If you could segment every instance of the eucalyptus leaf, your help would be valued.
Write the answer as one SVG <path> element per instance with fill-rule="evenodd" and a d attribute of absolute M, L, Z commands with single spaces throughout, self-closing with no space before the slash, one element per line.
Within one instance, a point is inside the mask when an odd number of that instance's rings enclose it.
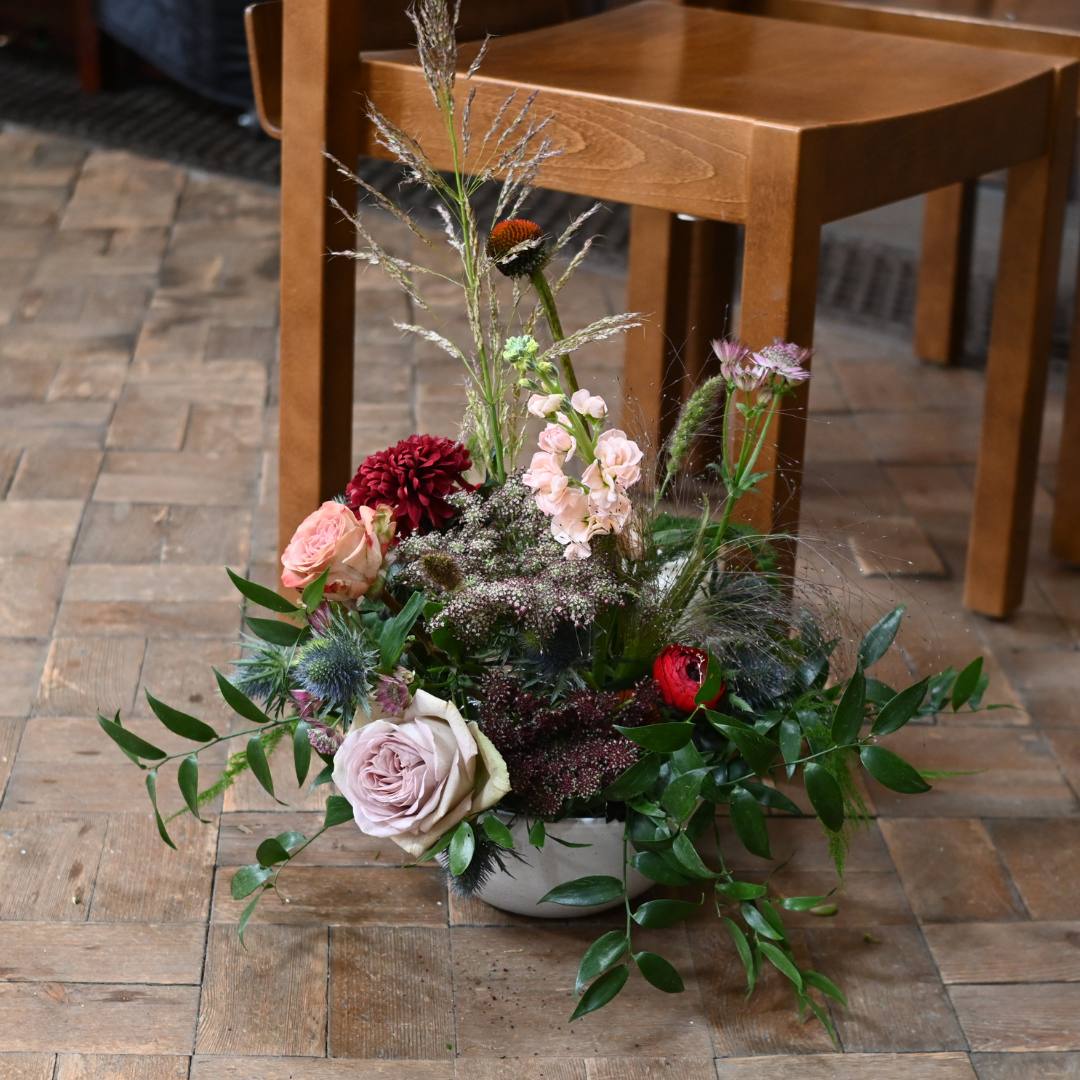
<path fill-rule="evenodd" d="M 636 854 L 631 861 L 631 865 L 641 874 L 651 880 L 658 883 L 671 886 L 683 886 L 691 883 L 691 878 L 675 870 L 657 853 L 645 851 Z"/>
<path fill-rule="evenodd" d="M 693 735 L 694 724 L 689 722 L 673 722 L 634 727 L 625 727 L 614 724 L 615 729 L 633 742 L 647 750 L 662 753 L 671 753 L 686 745 Z"/>
<path fill-rule="evenodd" d="M 291 851 L 291 849 L 301 844 L 305 843 L 307 839 L 305 835 L 295 830 L 288 830 L 279 834 L 275 839 L 286 851 Z"/>
<path fill-rule="evenodd" d="M 845 997 L 832 981 L 822 974 L 812 970 L 810 971 L 801 971 L 802 978 L 806 984 L 817 989 L 837 1001 L 847 1009 L 848 1005 Z"/>
<path fill-rule="evenodd" d="M 405 642 L 425 604 L 426 600 L 422 593 L 414 592 L 402 609 L 385 625 L 379 642 L 380 652 L 380 669 L 385 673 L 390 673 L 400 658 Z"/>
<path fill-rule="evenodd" d="M 674 819 L 680 822 L 687 818 L 694 810 L 701 787 L 708 770 L 701 768 L 677 777 L 666 787 L 661 798 L 661 803 L 671 814 Z"/>
<path fill-rule="evenodd" d="M 859 735 L 863 724 L 866 690 L 866 679 L 860 664 L 849 681 L 839 702 L 836 707 L 831 724 L 831 733 L 836 744 L 841 746 L 854 743 Z"/>
<path fill-rule="evenodd" d="M 157 768 L 148 771 L 145 778 L 145 782 L 154 812 L 156 825 L 161 839 L 170 847 L 177 851 L 176 846 L 169 835 L 158 808 L 156 786 Z"/>
<path fill-rule="evenodd" d="M 622 931 L 611 931 L 604 934 L 591 945 L 582 958 L 576 978 L 575 997 L 579 996 L 586 985 L 625 955 L 629 946 L 629 941 Z"/>
<path fill-rule="evenodd" d="M 226 568 L 226 572 L 236 588 L 248 599 L 269 610 L 284 614 L 296 614 L 302 610 L 275 591 L 241 577 Z"/>
<path fill-rule="evenodd" d="M 705 677 L 695 696 L 695 704 L 708 706 L 722 693 L 724 686 L 723 668 L 713 655 L 709 652 Z"/>
<path fill-rule="evenodd" d="M 583 907 L 609 903 L 622 897 L 624 892 L 623 882 L 618 877 L 598 875 L 584 877 L 556 886 L 541 898 L 538 903 L 552 902 L 568 906 Z"/>
<path fill-rule="evenodd" d="M 786 910 L 791 911 L 808 911 L 822 904 L 836 890 L 834 889 L 825 895 L 814 896 L 792 897 L 779 900 L 780 906 Z"/>
<path fill-rule="evenodd" d="M 344 796 L 332 795 L 327 798 L 323 829 L 328 829 L 355 819 L 352 806 Z"/>
<path fill-rule="evenodd" d="M 730 812 L 731 824 L 739 839 L 750 853 L 765 859 L 772 859 L 767 825 L 763 813 L 757 801 L 752 794 L 739 784 L 732 789 L 730 797 Z"/>
<path fill-rule="evenodd" d="M 900 729 L 916 714 L 926 694 L 930 680 L 928 676 L 912 686 L 906 688 L 898 693 L 885 705 L 880 710 L 871 729 L 871 734 L 877 736 L 890 734 Z"/>
<path fill-rule="evenodd" d="M 960 672 L 953 687 L 952 700 L 951 704 L 954 712 L 958 710 L 973 697 L 978 687 L 982 676 L 983 656 L 978 656 Z"/>
<path fill-rule="evenodd" d="M 801 726 L 796 719 L 786 717 L 781 722 L 779 730 L 779 742 L 782 756 L 786 764 L 786 770 L 789 780 L 793 775 L 796 768 L 796 762 L 800 759 L 803 740 L 803 734 Z"/>
<path fill-rule="evenodd" d="M 883 747 L 875 745 L 865 745 L 860 752 L 860 758 L 864 766 L 873 777 L 886 787 L 901 793 L 916 794 L 930 790 L 930 786 L 912 766 L 897 755 Z"/>
<path fill-rule="evenodd" d="M 191 754 L 184 758 L 178 769 L 177 780 L 182 795 L 189 810 L 194 817 L 201 822 L 206 823 L 206 819 L 201 819 L 198 804 L 199 767 L 197 755 Z"/>
<path fill-rule="evenodd" d="M 788 797 L 775 788 L 752 780 L 744 779 L 741 783 L 755 798 L 759 805 L 781 810 L 799 817 L 805 816 L 801 808 Z"/>
<path fill-rule="evenodd" d="M 252 773 L 260 784 L 273 798 L 280 803 L 275 794 L 272 775 L 260 735 L 256 733 L 251 736 L 247 743 L 247 761 Z"/>
<path fill-rule="evenodd" d="M 118 722 L 108 720 L 98 712 L 98 723 L 108 736 L 123 750 L 131 756 L 153 760 L 161 760 L 168 756 L 166 752 L 147 742 L 121 726 Z"/>
<path fill-rule="evenodd" d="M 256 852 L 256 857 L 260 865 L 267 867 L 272 867 L 278 863 L 287 861 L 290 857 L 288 852 L 278 839 L 270 838 L 261 842 Z"/>
<path fill-rule="evenodd" d="M 296 725 L 293 737 L 293 752 L 295 772 L 297 777 L 298 786 L 302 786 L 305 782 L 310 769 L 312 749 L 309 737 L 310 725 L 304 720 L 299 720 Z"/>
<path fill-rule="evenodd" d="M 475 850 L 476 843 L 474 831 L 468 821 L 461 821 L 456 828 L 449 847 L 449 861 L 450 871 L 453 876 L 459 876 L 467 870 L 472 860 Z"/>
<path fill-rule="evenodd" d="M 722 920 L 730 932 L 746 971 L 748 986 L 748 994 L 753 992 L 756 980 L 756 971 L 751 946 L 743 930 L 730 918 L 722 916 Z"/>
<path fill-rule="evenodd" d="M 322 602 L 328 578 L 329 568 L 327 568 L 319 577 L 304 588 L 301 599 L 304 608 L 309 615 L 315 611 Z"/>
<path fill-rule="evenodd" d="M 741 912 L 748 926 L 760 936 L 775 940 L 783 940 L 784 936 L 783 932 L 778 932 L 765 918 L 753 902 L 743 902 L 740 907 Z"/>
<path fill-rule="evenodd" d="M 257 889 L 269 878 L 275 873 L 271 868 L 256 864 L 241 867 L 234 873 L 230 883 L 230 889 L 233 899 L 239 900 L 249 895 Z"/>
<path fill-rule="evenodd" d="M 543 821 L 539 820 L 534 823 L 529 832 L 529 841 L 530 845 L 542 850 L 544 846 L 546 838 L 546 829 Z"/>
<path fill-rule="evenodd" d="M 665 959 L 654 953 L 644 951 L 633 954 L 634 960 L 642 974 L 649 983 L 658 989 L 666 993 L 682 993 L 685 988 L 682 980 L 676 969 Z"/>
<path fill-rule="evenodd" d="M 601 1008 L 612 1000 L 624 987 L 629 975 L 629 966 L 624 964 L 613 968 L 602 975 L 591 985 L 581 998 L 570 1018 L 571 1022 Z"/>
<path fill-rule="evenodd" d="M 802 976 L 798 968 L 788 956 L 777 946 L 767 941 L 759 941 L 759 947 L 772 964 L 793 982 L 796 987 L 801 991 L 803 987 L 803 981 Z"/>
<path fill-rule="evenodd" d="M 486 834 L 496 844 L 506 849 L 514 850 L 514 839 L 509 829 L 495 814 L 487 813 L 484 818 L 482 824 Z"/>
<path fill-rule="evenodd" d="M 173 708 L 155 698 L 149 691 L 144 688 L 144 693 L 154 713 L 167 729 L 181 737 L 196 742 L 209 742 L 217 739 L 217 733 L 211 726 L 196 718 Z"/>
<path fill-rule="evenodd" d="M 647 753 L 616 778 L 601 794 L 608 801 L 623 802 L 648 790 L 655 782 L 659 775 L 662 760 L 656 753 Z"/>
<path fill-rule="evenodd" d="M 899 605 L 877 622 L 865 635 L 859 647 L 858 658 L 864 671 L 880 660 L 892 643 L 900 627 L 906 605 Z"/>
<path fill-rule="evenodd" d="M 840 831 L 843 827 L 845 815 L 842 792 L 836 780 L 822 764 L 811 762 L 804 767 L 804 785 L 811 803 L 823 824 L 833 832 Z"/>
<path fill-rule="evenodd" d="M 216 668 L 211 668 L 214 672 L 221 694 L 225 701 L 236 713 L 245 719 L 258 724 L 267 724 L 272 722 L 272 718 L 261 709 L 245 694 L 226 679 Z"/>
<path fill-rule="evenodd" d="M 246 945 L 244 941 L 244 936 L 249 920 L 254 913 L 255 909 L 266 888 L 260 890 L 245 908 L 241 914 L 238 925 L 238 937 L 242 946 L 246 949 Z"/>
<path fill-rule="evenodd" d="M 715 873 L 706 866 L 688 836 L 684 833 L 680 833 L 674 840 L 670 855 L 675 858 L 683 869 L 696 880 L 715 880 L 719 875 Z"/>
<path fill-rule="evenodd" d="M 668 927 L 683 921 L 700 908 L 701 904 L 677 900 L 660 899 L 644 902 L 631 916 L 640 925 L 648 929 L 656 929 Z"/>
<path fill-rule="evenodd" d="M 767 895 L 767 886 L 748 882 L 730 881 L 718 883 L 716 887 L 726 897 L 740 901 L 756 899 Z"/>
<path fill-rule="evenodd" d="M 285 647 L 290 647 L 299 643 L 301 639 L 310 635 L 310 628 L 306 626 L 302 627 L 279 620 L 270 620 L 246 616 L 245 621 L 257 637 L 270 643 Z"/>
<path fill-rule="evenodd" d="M 767 776 L 780 753 L 779 745 L 762 735 L 752 728 L 723 715 L 707 711 L 706 715 L 710 724 L 733 742 L 746 762 L 757 775 Z"/>
<path fill-rule="evenodd" d="M 317 775 L 309 786 L 308 792 L 310 793 L 318 787 L 331 782 L 333 775 L 333 765 L 327 764 Z"/>

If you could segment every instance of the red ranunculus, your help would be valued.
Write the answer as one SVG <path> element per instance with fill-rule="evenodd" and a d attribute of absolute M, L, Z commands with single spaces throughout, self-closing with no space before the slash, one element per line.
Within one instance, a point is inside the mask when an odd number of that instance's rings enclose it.
<path fill-rule="evenodd" d="M 472 467 L 468 448 L 450 439 L 426 435 L 413 435 L 392 447 L 369 456 L 361 465 L 346 490 L 347 505 L 355 511 L 361 506 L 391 505 L 394 509 L 398 537 L 403 538 L 415 531 L 424 532 L 442 527 L 453 515 L 453 509 L 444 498 L 456 491 L 470 488 L 463 475 Z"/>
<path fill-rule="evenodd" d="M 706 677 L 708 654 L 690 646 L 672 645 L 661 651 L 654 664 L 653 676 L 659 686 L 662 698 L 667 705 L 689 713 L 696 708 L 695 697 Z M 712 707 L 719 701 L 724 691 L 723 683 L 719 692 L 711 701 L 703 703 L 707 707 Z"/>

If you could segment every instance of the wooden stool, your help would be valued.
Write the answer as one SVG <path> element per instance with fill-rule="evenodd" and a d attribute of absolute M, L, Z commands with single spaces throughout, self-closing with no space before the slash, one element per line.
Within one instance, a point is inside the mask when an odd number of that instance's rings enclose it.
<path fill-rule="evenodd" d="M 754 347 L 782 338 L 808 346 L 812 341 L 821 224 L 1006 167 L 1010 173 L 987 399 L 981 482 L 968 576 L 968 604 L 1004 616 L 1020 602 L 1033 491 L 1028 443 L 1038 439 L 1056 264 L 1069 165 L 1079 66 L 1071 61 L 765 19 L 646 0 L 602 15 L 494 40 L 476 84 L 473 120 L 483 130 L 511 89 L 539 89 L 536 109 L 556 114 L 552 136 L 566 151 L 549 163 L 541 182 L 550 188 L 746 226 L 740 337 Z M 315 220 L 328 221 L 323 145 L 343 158 L 381 152 L 355 104 L 360 86 L 395 123 L 418 137 L 440 167 L 450 166 L 448 147 L 412 51 L 358 55 L 357 0 L 292 0 L 284 6 L 281 485 L 281 531 L 284 538 L 348 468 L 349 402 L 331 401 L 344 343 L 327 341 L 328 311 L 353 304 L 352 287 L 327 281 L 328 233 L 298 235 Z M 779 416 L 765 469 L 775 468 L 752 511 L 758 528 L 791 532 L 797 527 L 806 402 L 806 385 Z M 628 351 L 624 385 L 654 428 L 659 421 L 663 357 Z M 463 46 L 460 61 L 467 66 L 479 46 Z"/>
<path fill-rule="evenodd" d="M 804 22 L 920 37 L 987 47 L 1080 59 L 1080 2 L 1076 0 L 735 0 L 710 2 L 706 5 Z M 926 360 L 947 364 L 962 351 L 973 232 L 976 185 L 975 179 L 926 194 L 923 245 L 915 328 L 915 352 Z M 1059 455 L 1051 545 L 1052 553 L 1073 563 L 1080 563 L 1080 274 L 1078 270 L 1064 417 Z"/>

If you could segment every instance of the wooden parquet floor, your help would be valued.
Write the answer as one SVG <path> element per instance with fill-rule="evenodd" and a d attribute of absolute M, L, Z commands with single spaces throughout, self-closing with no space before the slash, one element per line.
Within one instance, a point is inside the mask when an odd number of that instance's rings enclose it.
<path fill-rule="evenodd" d="M 552 925 L 449 899 L 437 870 L 397 871 L 391 847 L 341 828 L 287 872 L 283 902 L 265 901 L 241 949 L 228 869 L 250 859 L 256 837 L 315 821 L 324 795 L 291 797 L 283 809 L 247 780 L 229 790 L 204 825 L 178 818 L 175 854 L 157 840 L 140 775 L 97 729 L 94 712 L 120 709 L 135 732 L 164 736 L 141 695 L 144 688 L 219 725 L 227 721 L 209 673 L 236 658 L 240 611 L 222 565 L 274 581 L 277 192 L 10 127 L 0 132 L 0 1070 L 0 1080 L 889 1080 L 1078 1080 L 1080 1068 L 1080 576 L 1045 556 L 1049 494 L 1041 489 L 1027 603 L 1009 624 L 972 617 L 958 603 L 982 385 L 978 372 L 922 367 L 898 342 L 822 324 L 813 384 L 807 475 L 807 572 L 845 585 L 858 620 L 904 598 L 911 616 L 888 663 L 899 677 L 985 655 L 993 699 L 1015 709 L 908 727 L 896 747 L 921 769 L 972 770 L 915 799 L 867 789 L 875 820 L 854 846 L 837 916 L 793 915 L 798 948 L 845 987 L 852 1007 L 835 1013 L 842 1046 L 834 1050 L 818 1025 L 796 1023 L 786 989 L 770 974 L 747 1006 L 730 943 L 708 920 L 649 935 L 682 972 L 688 992 L 670 997 L 633 985 L 611 1009 L 568 1026 L 576 958 L 605 919 Z M 461 401 L 458 371 L 431 347 L 403 340 L 390 322 L 410 314 L 395 289 L 369 272 L 360 279 L 355 422 L 358 458 L 415 430 L 453 435 Z M 829 888 L 828 856 L 811 820 L 776 821 L 777 888 L 805 894 Z M 565 303 L 564 323 L 620 309 L 624 281 L 585 271 Z M 617 344 L 587 355 L 582 375 L 614 399 L 620 358 Z M 1051 478 L 1060 394 L 1052 396 L 1043 464 Z M 410 243 L 391 220 L 372 223 L 396 251 Z M 174 783 L 161 777 L 163 808 L 180 805 Z M 729 846 L 735 866 L 752 871 L 754 859 Z M 448 295 L 440 312 L 461 329 Z"/>

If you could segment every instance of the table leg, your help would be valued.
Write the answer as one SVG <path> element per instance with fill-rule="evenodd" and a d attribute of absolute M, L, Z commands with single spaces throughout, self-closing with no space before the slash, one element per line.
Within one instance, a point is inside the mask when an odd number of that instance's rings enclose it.
<path fill-rule="evenodd" d="M 1078 282 L 1074 302 L 1073 330 L 1070 349 L 1061 438 L 1058 457 L 1051 548 L 1053 554 L 1074 564 L 1080 564 L 1080 276 Z"/>
<path fill-rule="evenodd" d="M 963 354 L 974 231 L 977 181 L 972 180 L 928 193 L 925 197 L 922 248 L 915 318 L 915 352 L 921 359 L 941 364 L 950 364 Z"/>
<path fill-rule="evenodd" d="M 353 248 L 353 229 L 328 202 L 333 195 L 346 207 L 355 203 L 356 191 L 323 155 L 326 150 L 353 168 L 358 158 L 360 134 L 359 89 L 359 5 L 353 0 L 290 0 L 284 7 L 283 45 L 279 501 L 279 550 L 284 549 L 300 522 L 321 504 L 344 490 L 351 473 L 351 448 L 355 271 L 352 259 L 328 257 L 328 252 Z"/>
<path fill-rule="evenodd" d="M 988 615 L 1005 618 L 1021 604 L 1029 545 L 1063 221 L 1072 153 L 1078 70 L 1075 65 L 1057 72 L 1055 99 L 1049 130 L 1049 155 L 1015 167 L 1009 172 L 985 393 L 982 434 L 977 471 L 964 597 L 965 606 Z"/>
<path fill-rule="evenodd" d="M 747 218 L 740 313 L 740 340 L 752 347 L 763 347 L 778 339 L 808 347 L 812 345 L 820 242 L 820 194 L 823 172 L 813 135 L 760 126 L 754 132 L 748 189 L 754 194 Z M 809 383 L 803 382 L 792 396 L 785 398 L 774 422 L 769 442 L 758 461 L 758 471 L 771 473 L 758 485 L 759 494 L 745 496 L 736 515 L 763 533 L 794 533 L 798 528 Z"/>

